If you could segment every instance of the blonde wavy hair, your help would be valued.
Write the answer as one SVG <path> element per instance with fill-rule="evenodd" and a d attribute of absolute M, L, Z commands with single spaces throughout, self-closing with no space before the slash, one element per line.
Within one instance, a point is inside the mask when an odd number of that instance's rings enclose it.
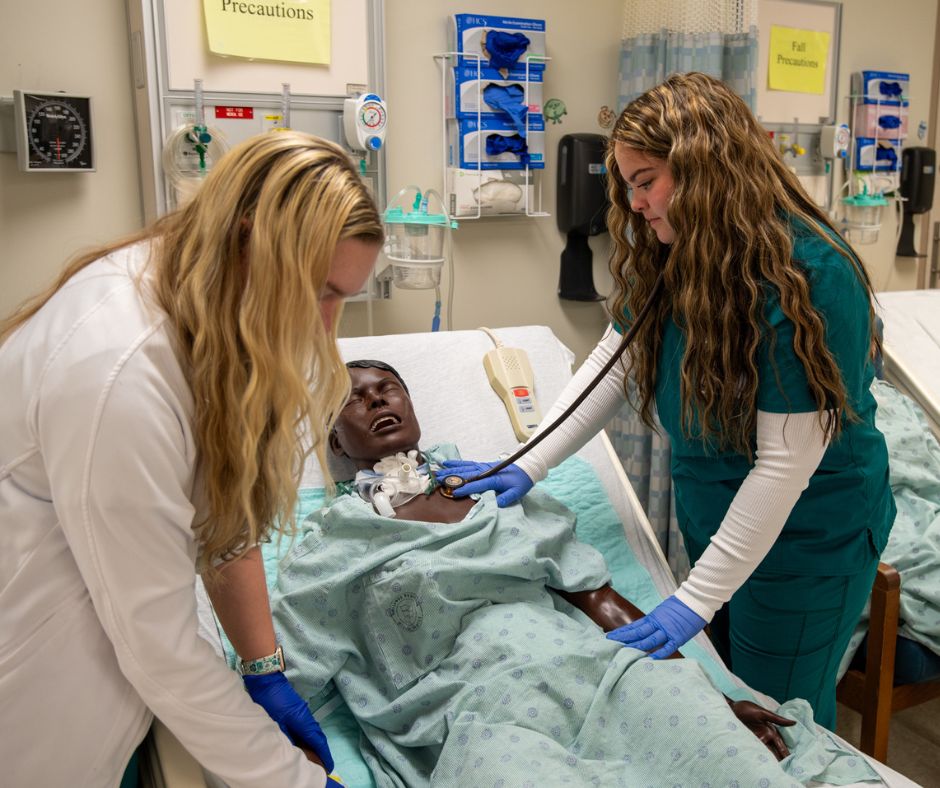
<path fill-rule="evenodd" d="M 41 308 L 76 272 L 103 256 L 137 241 L 152 240 L 149 285 L 175 331 L 180 359 L 195 402 L 194 429 L 209 510 L 207 518 L 194 526 L 201 549 L 200 564 L 208 579 L 217 579 L 216 563 L 235 558 L 276 531 L 293 532 L 297 491 L 304 461 L 313 452 L 327 469 L 325 449 L 333 420 L 347 398 L 349 378 L 336 346 L 336 320 L 329 332 L 320 317 L 319 304 L 338 242 L 352 238 L 379 245 L 384 233 L 376 206 L 342 148 L 328 141 L 295 131 L 258 135 L 231 149 L 212 169 L 191 202 L 131 236 L 84 253 L 69 264 L 53 284 L 0 323 L 0 343 Z"/>
<path fill-rule="evenodd" d="M 854 418 L 837 362 L 825 343 L 825 323 L 812 304 L 806 273 L 793 258 L 792 221 L 801 222 L 846 258 L 869 295 L 870 331 L 874 320 L 872 287 L 862 264 L 846 242 L 834 240 L 835 230 L 786 166 L 743 100 L 722 82 L 701 73 L 676 74 L 629 103 L 613 128 L 606 159 L 609 197 L 608 227 L 613 241 L 610 268 L 616 284 L 609 306 L 615 321 L 640 312 L 662 270 L 666 292 L 638 332 L 625 361 L 637 384 L 637 398 L 627 395 L 650 427 L 663 323 L 671 315 L 683 329 L 687 346 L 681 365 L 681 421 L 684 434 L 691 435 L 696 423 L 704 441 L 718 450 L 732 450 L 750 457 L 756 427 L 759 347 L 767 331 L 772 355 L 776 337 L 764 317 L 766 283 L 779 292 L 781 308 L 795 327 L 793 349 L 802 364 L 824 428 L 834 437 L 839 433 L 843 414 Z M 622 144 L 666 163 L 676 184 L 667 215 L 676 240 L 668 246 L 662 245 L 642 215 L 631 212 L 626 184 L 615 160 L 615 145 Z"/>

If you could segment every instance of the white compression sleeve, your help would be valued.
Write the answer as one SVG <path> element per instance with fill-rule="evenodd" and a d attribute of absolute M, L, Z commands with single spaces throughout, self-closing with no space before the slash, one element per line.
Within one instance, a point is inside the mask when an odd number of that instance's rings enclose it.
<path fill-rule="evenodd" d="M 720 526 L 687 579 L 674 595 L 707 622 L 746 580 L 765 557 L 778 537 L 793 508 L 822 459 L 829 440 L 816 412 L 781 414 L 758 411 L 756 461 L 735 496 Z"/>
<path fill-rule="evenodd" d="M 572 415 L 541 443 L 518 461 L 517 465 L 536 482 L 545 478 L 549 469 L 580 449 L 609 421 L 624 402 L 624 368 L 618 362 Z M 609 326 L 607 331 L 590 355 L 574 375 L 539 425 L 534 435 L 539 434 L 555 421 L 582 392 L 614 354 L 619 346 L 622 337 Z"/>

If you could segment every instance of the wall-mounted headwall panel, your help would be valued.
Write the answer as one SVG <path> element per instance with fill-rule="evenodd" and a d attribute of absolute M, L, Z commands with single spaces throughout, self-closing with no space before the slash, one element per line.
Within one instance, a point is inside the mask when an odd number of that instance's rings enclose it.
<path fill-rule="evenodd" d="M 194 80 L 201 78 L 207 125 L 218 129 L 230 145 L 270 128 L 282 107 L 282 84 L 290 85 L 290 127 L 345 144 L 342 120 L 344 98 L 363 89 L 384 96 L 384 31 L 383 0 L 345 0 L 331 3 L 331 63 L 324 66 L 217 56 L 209 51 L 201 0 L 126 0 L 127 5 L 144 216 L 148 222 L 173 207 L 173 193 L 165 180 L 161 159 L 164 145 L 176 128 L 193 119 L 195 103 Z M 381 208 L 386 191 L 384 153 L 356 154 L 365 161 L 365 174 Z M 215 116 L 218 106 L 232 110 L 223 117 Z"/>

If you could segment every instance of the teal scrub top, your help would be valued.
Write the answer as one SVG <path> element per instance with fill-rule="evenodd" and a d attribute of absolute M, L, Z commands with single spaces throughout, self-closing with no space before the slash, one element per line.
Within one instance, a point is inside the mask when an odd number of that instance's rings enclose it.
<path fill-rule="evenodd" d="M 896 512 L 888 478 L 888 458 L 885 440 L 874 424 L 876 403 L 869 389 L 875 373 L 871 359 L 868 295 L 849 261 L 809 228 L 795 226 L 793 255 L 808 275 L 812 303 L 825 323 L 825 343 L 838 362 L 849 401 L 859 420 L 853 422 L 843 416 L 840 436 L 829 448 L 785 524 L 782 532 L 759 568 L 764 571 L 816 575 L 846 575 L 856 573 L 883 550 Z M 671 468 L 678 523 L 694 564 L 720 525 L 736 493 L 753 465 L 744 455 L 707 446 L 699 437 L 684 435 L 681 424 L 680 367 L 686 344 L 682 329 L 670 318 L 665 322 L 661 354 L 657 369 L 655 398 L 659 418 L 672 443 Z M 757 409 L 774 413 L 817 411 L 802 364 L 793 350 L 794 326 L 781 310 L 777 288 L 766 286 L 765 317 L 777 334 L 773 352 L 766 334 L 759 349 Z"/>

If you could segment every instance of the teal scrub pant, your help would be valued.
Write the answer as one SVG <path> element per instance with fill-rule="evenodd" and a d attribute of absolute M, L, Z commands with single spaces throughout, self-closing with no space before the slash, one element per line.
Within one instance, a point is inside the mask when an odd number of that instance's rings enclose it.
<path fill-rule="evenodd" d="M 836 687 L 838 666 L 870 594 L 878 564 L 876 557 L 854 574 L 843 576 L 803 576 L 756 571 L 715 616 L 710 626 L 710 636 L 720 655 L 733 672 L 753 688 L 783 702 L 792 698 L 803 698 L 813 707 L 815 721 L 833 731 L 836 721 Z"/>

